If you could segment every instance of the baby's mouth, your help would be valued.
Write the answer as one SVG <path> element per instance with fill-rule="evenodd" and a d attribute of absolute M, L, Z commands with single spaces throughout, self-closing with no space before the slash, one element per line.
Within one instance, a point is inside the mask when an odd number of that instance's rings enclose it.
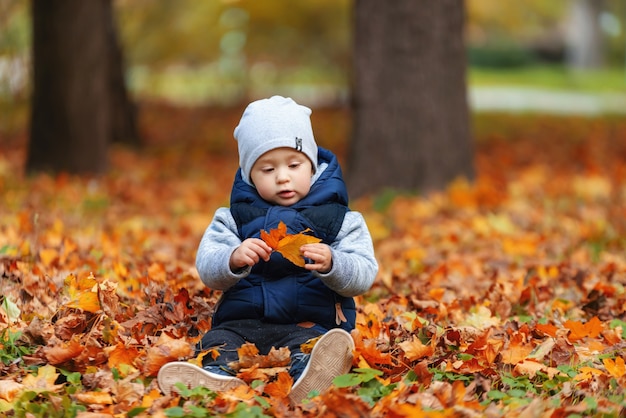
<path fill-rule="evenodd" d="M 291 190 L 290 190 L 279 191 L 278 195 L 283 198 L 287 198 L 292 197 L 295 192 Z"/>

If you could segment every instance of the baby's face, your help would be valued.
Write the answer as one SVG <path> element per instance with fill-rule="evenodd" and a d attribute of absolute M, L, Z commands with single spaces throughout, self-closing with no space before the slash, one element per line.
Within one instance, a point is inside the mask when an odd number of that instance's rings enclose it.
<path fill-rule="evenodd" d="M 258 157 L 251 170 L 250 177 L 260 196 L 265 200 L 276 205 L 287 206 L 293 205 L 307 195 L 310 189 L 313 170 L 312 163 L 304 153 L 291 148 L 284 147 L 271 150 Z"/>

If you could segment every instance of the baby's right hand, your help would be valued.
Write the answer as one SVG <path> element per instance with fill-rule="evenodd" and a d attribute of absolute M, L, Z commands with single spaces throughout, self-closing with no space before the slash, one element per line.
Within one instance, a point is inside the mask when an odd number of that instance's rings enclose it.
<path fill-rule="evenodd" d="M 268 261 L 270 257 L 272 250 L 263 240 L 256 238 L 248 238 L 242 242 L 242 243 L 231 255 L 229 264 L 232 271 L 236 271 L 248 266 L 253 266 L 261 260 Z"/>

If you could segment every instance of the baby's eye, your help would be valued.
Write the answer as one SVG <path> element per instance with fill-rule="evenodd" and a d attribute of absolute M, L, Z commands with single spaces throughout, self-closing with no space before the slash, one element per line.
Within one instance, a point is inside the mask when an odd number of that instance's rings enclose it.
<path fill-rule="evenodd" d="M 300 166 L 302 164 L 298 162 L 293 162 L 295 163 L 292 163 L 288 166 L 291 168 L 296 168 Z"/>
<path fill-rule="evenodd" d="M 265 173 L 269 173 L 273 171 L 273 167 L 265 167 L 260 170 Z"/>

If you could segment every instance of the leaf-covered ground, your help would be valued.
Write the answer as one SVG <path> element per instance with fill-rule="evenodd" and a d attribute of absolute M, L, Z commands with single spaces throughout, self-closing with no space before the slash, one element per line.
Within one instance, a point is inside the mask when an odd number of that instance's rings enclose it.
<path fill-rule="evenodd" d="M 195 340 L 210 327 L 210 314 L 220 294 L 202 286 L 194 269 L 195 249 L 217 206 L 226 205 L 237 158 L 231 134 L 240 110 L 174 109 L 162 106 L 144 106 L 140 125 L 150 145 L 140 153 L 116 148 L 111 153 L 111 174 L 98 179 L 22 175 L 25 137 L 0 137 L 0 415 L 45 417 L 166 416 L 435 416 L 547 416 L 623 416 L 626 411 L 626 119 L 487 115 L 475 119 L 477 180 L 473 186 L 459 179 L 441 194 L 420 197 L 387 192 L 352 202 L 353 208 L 363 212 L 373 234 L 380 271 L 374 288 L 359 301 L 354 370 L 335 381 L 335 388 L 294 408 L 284 399 L 291 382 L 273 368 L 241 370 L 251 387 L 217 394 L 201 389 L 183 391 L 182 396 L 162 396 L 154 378 L 161 364 L 176 359 L 195 361 L 191 348 Z M 345 156 L 348 116 L 344 111 L 315 111 L 314 124 L 319 143 Z"/>

